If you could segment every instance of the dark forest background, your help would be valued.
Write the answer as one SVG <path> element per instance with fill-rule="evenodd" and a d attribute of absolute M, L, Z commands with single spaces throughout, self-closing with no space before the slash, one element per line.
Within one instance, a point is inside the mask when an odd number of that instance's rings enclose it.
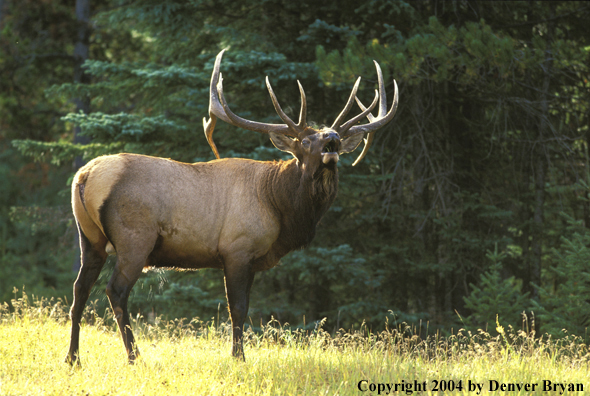
<path fill-rule="evenodd" d="M 295 118 L 300 105 L 296 79 L 300 80 L 307 93 L 310 120 L 329 125 L 343 106 L 356 77 L 363 76 L 359 97 L 369 103 L 376 83 L 373 59 L 381 63 L 391 104 L 394 77 L 400 87 L 400 103 L 395 120 L 377 133 L 370 152 L 358 166 L 350 166 L 359 152 L 342 158 L 339 197 L 320 225 L 312 246 L 289 254 L 276 269 L 257 274 L 251 298 L 250 323 L 255 326 L 272 318 L 298 326 L 310 326 L 326 316 L 328 329 L 358 327 L 363 321 L 376 331 L 388 324 L 407 322 L 426 329 L 495 328 L 497 314 L 501 324 L 559 335 L 567 332 L 585 336 L 590 320 L 590 159 L 588 151 L 590 140 L 590 4 L 585 2 L 432 0 L 428 1 L 142 0 L 39 0 L 0 0 L 0 301 L 8 301 L 23 290 L 32 295 L 70 299 L 79 261 L 75 228 L 69 204 L 69 187 L 75 168 L 98 155 L 121 152 L 142 153 L 190 162 L 214 159 L 202 130 L 202 118 L 207 115 L 209 80 L 214 58 L 221 49 L 228 48 L 223 65 L 225 91 L 232 109 L 252 120 L 279 123 L 263 81 L 267 74 L 287 113 Z M 216 269 L 193 272 L 152 272 L 143 275 L 131 294 L 130 310 L 147 316 L 212 318 L 226 315 L 222 273 Z M 218 123 L 215 137 L 222 157 L 282 158 L 265 136 Z M 110 260 L 90 298 L 99 312 L 109 305 L 103 291 L 114 261 Z"/>

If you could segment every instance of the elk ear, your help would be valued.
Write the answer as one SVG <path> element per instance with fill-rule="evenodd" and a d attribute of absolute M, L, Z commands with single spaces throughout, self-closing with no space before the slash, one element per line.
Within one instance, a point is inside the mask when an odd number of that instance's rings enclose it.
<path fill-rule="evenodd" d="M 269 131 L 270 139 L 271 141 L 276 148 L 282 151 L 288 152 L 295 156 L 295 152 L 297 145 L 296 141 L 286 136 L 281 134 L 276 134 Z"/>
<path fill-rule="evenodd" d="M 348 153 L 354 151 L 359 145 L 363 139 L 364 134 L 362 133 L 358 133 L 347 138 L 342 141 L 340 151 L 339 149 L 339 154 Z"/>

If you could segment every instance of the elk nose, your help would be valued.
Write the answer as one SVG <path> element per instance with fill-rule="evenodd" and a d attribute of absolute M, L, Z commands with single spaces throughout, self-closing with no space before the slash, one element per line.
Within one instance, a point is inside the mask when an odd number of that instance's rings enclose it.
<path fill-rule="evenodd" d="M 325 164 L 330 157 L 330 160 L 336 162 L 337 160 L 338 153 L 340 149 L 341 143 L 339 135 L 336 132 L 330 131 L 322 134 L 322 159 Z M 333 159 L 332 156 L 328 157 L 325 156 L 329 153 L 337 155 Z"/>
<path fill-rule="evenodd" d="M 326 132 L 323 137 L 325 141 L 326 140 L 340 140 L 340 136 L 336 132 L 330 131 L 331 132 Z"/>

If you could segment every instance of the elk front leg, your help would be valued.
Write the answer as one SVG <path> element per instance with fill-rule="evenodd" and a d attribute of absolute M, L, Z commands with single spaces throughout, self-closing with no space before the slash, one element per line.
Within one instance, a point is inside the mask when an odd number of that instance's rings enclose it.
<path fill-rule="evenodd" d="M 70 346 L 65 361 L 70 364 L 78 363 L 80 325 L 83 311 L 91 290 L 98 277 L 107 257 L 104 247 L 106 244 L 106 239 L 102 240 L 97 246 L 93 246 L 78 226 L 80 240 L 81 256 L 81 265 L 73 290 L 74 298 L 72 306 L 70 310 L 70 316 L 72 324 L 71 333 Z"/>
<path fill-rule="evenodd" d="M 250 263 L 228 263 L 226 260 L 224 271 L 226 292 L 232 325 L 232 356 L 245 361 L 245 357 L 243 347 L 243 327 L 248 312 L 249 304 L 249 296 L 254 277 L 254 272 L 252 271 Z"/>

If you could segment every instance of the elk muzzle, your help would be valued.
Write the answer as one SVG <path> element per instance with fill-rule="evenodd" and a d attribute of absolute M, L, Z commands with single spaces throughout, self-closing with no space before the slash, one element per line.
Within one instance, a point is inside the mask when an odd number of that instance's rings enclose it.
<path fill-rule="evenodd" d="M 327 165 L 332 163 L 336 164 L 339 160 L 339 154 L 338 154 L 341 144 L 340 138 L 338 134 L 333 132 L 328 132 L 322 138 L 326 140 L 323 146 L 321 154 L 321 159 L 323 164 Z"/>

